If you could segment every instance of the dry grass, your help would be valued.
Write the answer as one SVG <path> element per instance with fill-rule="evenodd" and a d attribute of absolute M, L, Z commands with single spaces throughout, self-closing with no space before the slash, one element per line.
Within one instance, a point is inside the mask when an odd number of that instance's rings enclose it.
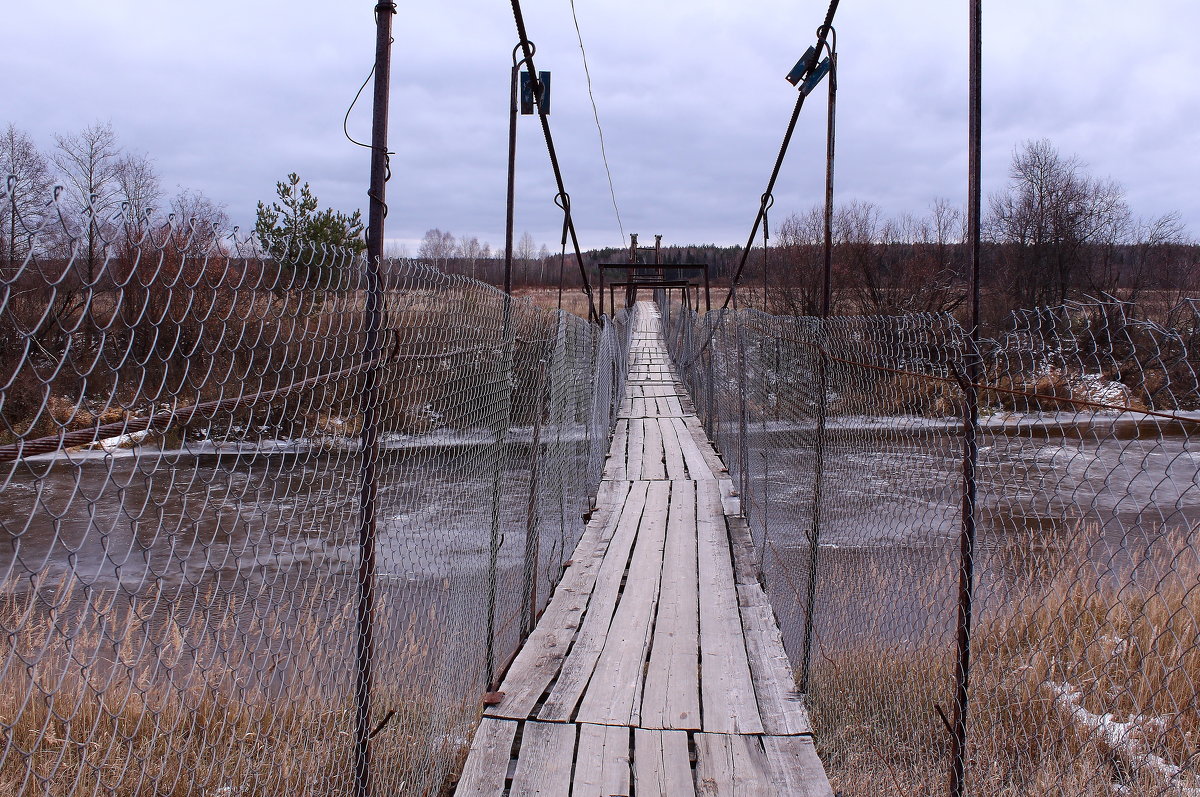
<path fill-rule="evenodd" d="M 527 299 L 537 306 L 546 309 L 553 310 L 559 308 L 559 297 L 557 288 L 527 288 L 514 290 L 514 295 L 520 298 Z M 586 319 L 589 313 L 589 306 L 587 296 L 578 288 L 564 288 L 561 300 L 563 310 Z M 599 305 L 599 295 L 597 291 L 595 298 L 598 311 Z"/>
<path fill-rule="evenodd" d="M 353 781 L 353 634 L 349 608 L 277 607 L 258 613 L 243 601 L 206 596 L 185 608 L 155 611 L 163 595 L 128 602 L 123 610 L 113 598 L 95 599 L 76 588 L 61 586 L 41 599 L 7 596 L 0 611 L 7 637 L 0 676 L 0 794 L 211 795 L 215 796 L 349 794 Z M 396 711 L 372 743 L 374 781 L 383 793 L 439 795 L 463 750 L 463 738 L 475 710 L 464 705 L 438 705 L 430 687 L 428 648 L 412 636 L 387 641 L 387 655 L 377 674 L 376 721 Z"/>
<path fill-rule="evenodd" d="M 1189 537 L 1164 537 L 1122 576 L 1097 567 L 1079 552 L 1058 548 L 1038 559 L 1025 558 L 1026 576 L 1003 597 L 992 595 L 981 616 L 973 648 L 969 786 L 972 796 L 1067 795 L 1081 797 L 1127 795 L 1194 795 L 1200 739 L 1197 692 L 1200 681 L 1200 564 Z M 952 714 L 953 639 L 949 635 L 930 644 L 849 648 L 815 660 L 811 703 L 818 747 L 836 789 L 847 797 L 945 794 L 948 774 L 948 732 L 936 709 Z M 883 582 L 879 594 L 887 595 L 900 585 Z"/>

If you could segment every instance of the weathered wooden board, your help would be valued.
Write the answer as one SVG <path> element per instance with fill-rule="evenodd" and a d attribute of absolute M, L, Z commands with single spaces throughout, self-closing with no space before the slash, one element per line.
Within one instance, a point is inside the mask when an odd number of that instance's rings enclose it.
<path fill-rule="evenodd" d="M 696 797 L 690 761 L 687 734 L 683 731 L 670 731 L 648 730 L 639 728 L 634 731 L 635 744 L 634 771 L 635 793 L 639 795 L 652 795 L 666 797 Z"/>
<path fill-rule="evenodd" d="M 475 733 L 467 760 L 455 791 L 456 797 L 499 797 L 503 794 L 515 734 L 519 724 L 514 721 L 483 718 Z"/>
<path fill-rule="evenodd" d="M 664 418 L 659 421 L 665 462 L 666 478 L 674 480 L 681 480 L 689 478 L 687 467 L 678 440 L 678 434 L 672 418 Z"/>
<path fill-rule="evenodd" d="M 659 418 L 649 418 L 644 421 L 644 441 L 642 469 L 642 479 L 659 480 L 666 478 L 665 459 L 663 448 L 663 439 Z"/>
<path fill-rule="evenodd" d="M 570 793 L 577 733 L 577 726 L 573 724 L 528 722 L 523 724 L 520 748 L 509 793 L 510 797 L 531 797 L 535 795 L 544 795 L 548 797 L 559 797 Z"/>
<path fill-rule="evenodd" d="M 727 536 L 716 481 L 697 482 L 697 528 L 701 656 L 702 723 L 703 730 L 725 733 L 760 733 L 764 731 L 759 714 L 743 633 Z"/>
<path fill-rule="evenodd" d="M 580 726 L 574 778 L 570 797 L 610 797 L 614 795 L 629 795 L 631 791 L 632 772 L 631 761 L 631 727 L 582 724 Z"/>
<path fill-rule="evenodd" d="M 785 737 L 763 737 L 762 741 L 772 780 L 778 793 L 790 797 L 833 797 L 833 792 L 824 769 L 817 755 L 811 738 L 804 736 L 789 736 Z"/>
<path fill-rule="evenodd" d="M 644 478 L 642 473 L 644 452 L 644 419 L 640 417 L 632 417 L 629 421 L 629 439 L 626 469 L 628 477 L 632 480 L 640 480 Z"/>
<path fill-rule="evenodd" d="M 600 655 L 578 711 L 577 721 L 602 724 L 637 724 L 640 698 L 658 598 L 663 561 L 670 491 L 670 482 L 658 481 L 649 485 L 637 537 L 622 593 Z"/>
<path fill-rule="evenodd" d="M 698 653 L 699 647 L 699 598 L 697 567 L 695 505 L 695 485 L 691 482 L 674 482 L 672 491 L 659 604 L 640 714 L 642 728 L 699 729 L 701 720 L 700 705 Z"/>
<path fill-rule="evenodd" d="M 499 704 L 488 708 L 486 713 L 490 716 L 520 719 L 528 716 L 560 668 L 591 595 L 611 540 L 633 485 L 628 482 L 609 482 L 602 485 L 597 513 L 587 527 L 576 549 L 572 562 L 557 587 L 538 624 L 518 653 L 505 676 L 501 687 L 504 697 Z"/>
<path fill-rule="evenodd" d="M 694 439 L 683 418 L 670 419 L 675 428 L 676 436 L 680 446 L 680 450 L 692 479 L 697 480 L 704 480 L 717 478 L 709 462 Z"/>
<path fill-rule="evenodd" d="M 646 502 L 648 482 L 633 482 L 619 517 L 615 532 L 596 577 L 596 584 L 582 622 L 576 632 L 572 646 L 560 669 L 558 678 L 538 715 L 543 719 L 565 721 L 569 720 L 592 675 L 605 643 L 617 602 L 622 580 L 636 536 Z"/>
<path fill-rule="evenodd" d="M 778 792 L 773 784 L 772 771 L 758 736 L 700 733 L 695 736 L 696 757 L 696 795 L 719 795 L 731 797 L 778 797 L 786 792 Z"/>
<path fill-rule="evenodd" d="M 628 429 L 629 421 L 625 419 L 619 419 L 616 425 L 605 466 L 603 478 L 610 480 L 626 480 L 626 465 L 628 438 Z"/>

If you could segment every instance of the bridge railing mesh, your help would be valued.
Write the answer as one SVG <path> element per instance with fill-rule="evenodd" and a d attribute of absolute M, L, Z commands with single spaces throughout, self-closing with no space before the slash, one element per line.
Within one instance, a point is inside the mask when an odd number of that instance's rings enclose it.
<path fill-rule="evenodd" d="M 169 794 L 256 795 L 353 793 L 362 731 L 355 709 L 369 693 L 369 778 L 376 794 L 437 794 L 461 759 L 484 698 L 558 580 L 597 487 L 622 384 L 629 326 L 624 314 L 599 326 L 507 297 L 484 284 L 402 260 L 370 265 L 360 253 L 295 245 L 275 254 L 205 226 L 168 219 L 74 217 L 53 206 L 0 264 L 0 792 L 8 794 Z M 361 569 L 363 501 L 375 493 L 374 572 Z M 363 484 L 364 422 L 371 417 L 379 441 L 373 485 Z M 381 312 L 372 347 L 367 297 L 377 286 Z M 357 666 L 366 630 L 373 646 L 369 673 Z M 374 604 L 364 613 L 362 585 Z"/>
<path fill-rule="evenodd" d="M 838 794 L 948 794 L 956 706 L 967 387 L 975 386 L 979 402 L 971 651 L 966 709 L 965 790 L 970 795 L 1192 795 L 1200 793 L 1197 692 L 1200 687 L 1200 452 L 1195 441 L 1199 410 L 1200 318 L 1195 302 L 1183 302 L 1164 324 L 1134 318 L 1125 304 L 1106 301 L 1014 313 L 1004 333 L 973 348 L 950 316 L 806 318 L 770 316 L 750 309 L 698 315 L 675 304 L 662 307 L 668 347 L 743 499 L 767 588 L 813 719 L 817 746 Z M 978 382 L 966 377 L 977 354 Z"/>

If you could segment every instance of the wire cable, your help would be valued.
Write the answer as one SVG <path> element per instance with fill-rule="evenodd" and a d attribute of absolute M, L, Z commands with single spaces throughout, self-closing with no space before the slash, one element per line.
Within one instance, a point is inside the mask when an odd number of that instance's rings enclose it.
<path fill-rule="evenodd" d="M 802 92 L 796 102 L 765 190 L 760 199 L 760 204 L 745 246 L 742 251 L 738 265 L 724 300 L 719 309 L 719 321 L 715 324 L 710 324 L 710 330 L 703 345 L 695 353 L 693 362 L 707 351 L 717 331 L 724 322 L 724 312 L 729 306 L 743 273 L 760 226 L 764 220 L 768 209 L 774 200 L 773 191 L 780 172 L 806 98 Z M 839 1 L 831 0 L 823 24 L 817 29 L 818 39 L 802 74 L 811 74 L 818 64 L 821 54 L 825 49 Z"/>
<path fill-rule="evenodd" d="M 621 242 L 625 240 L 625 234 L 616 196 L 611 172 L 606 152 L 605 140 L 594 95 L 586 51 L 582 37 L 575 7 L 575 0 L 570 0 L 570 6 L 580 48 L 588 93 L 591 102 L 596 127 L 598 132 L 601 154 L 606 173 L 615 215 L 619 228 Z"/>
<path fill-rule="evenodd" d="M 529 40 L 519 0 L 510 0 L 518 35 L 519 42 L 524 55 L 524 61 L 528 66 L 533 87 L 533 96 L 559 194 L 566 194 L 564 183 L 550 128 L 547 114 L 543 112 L 543 103 L 540 86 L 537 81 L 537 72 L 534 65 L 532 45 Z M 599 323 L 600 319 L 596 311 L 595 303 L 590 282 L 587 275 L 573 220 L 569 220 L 570 234 L 583 285 L 583 291 L 588 296 L 589 310 L 589 319 Z"/>

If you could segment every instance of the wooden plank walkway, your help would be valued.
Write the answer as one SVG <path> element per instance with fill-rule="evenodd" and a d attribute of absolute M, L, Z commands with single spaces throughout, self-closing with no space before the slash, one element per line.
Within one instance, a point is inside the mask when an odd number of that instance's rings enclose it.
<path fill-rule="evenodd" d="M 725 469 L 707 439 L 667 358 L 655 306 L 640 302 L 635 318 L 629 376 L 598 498 L 598 506 L 550 603 L 504 678 L 500 703 L 486 710 L 455 793 L 459 795 L 572 795 L 576 797 L 732 795 L 794 797 L 831 797 L 832 791 L 812 743 L 807 714 L 798 695 L 773 612 L 755 576 L 750 540 Z"/>

